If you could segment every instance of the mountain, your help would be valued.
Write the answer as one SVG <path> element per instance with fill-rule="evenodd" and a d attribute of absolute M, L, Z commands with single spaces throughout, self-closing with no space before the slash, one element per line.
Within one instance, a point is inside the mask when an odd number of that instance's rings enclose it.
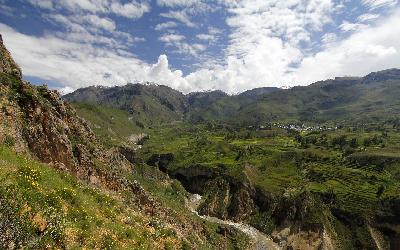
<path fill-rule="evenodd" d="M 295 87 L 288 90 L 280 90 L 273 93 L 264 95 L 258 101 L 244 107 L 236 113 L 235 117 L 243 117 L 243 119 L 254 123 L 280 121 L 293 121 L 323 123 L 328 121 L 343 122 L 372 122 L 378 120 L 382 120 L 399 115 L 399 102 L 396 97 L 400 90 L 400 82 L 398 78 L 400 70 L 394 69 L 392 70 L 373 73 L 361 78 L 339 78 L 315 83 L 309 86 L 299 87 Z"/>
<path fill-rule="evenodd" d="M 253 99 L 258 97 L 262 95 L 268 94 L 273 92 L 279 90 L 279 88 L 273 87 L 259 87 L 261 88 L 256 88 L 249 90 L 243 92 L 238 95 L 241 96 L 250 98 L 254 98 Z"/>
<path fill-rule="evenodd" d="M 134 148 L 121 146 L 117 147 L 106 147 L 92 131 L 88 123 L 77 115 L 75 109 L 63 100 L 57 91 L 50 90 L 45 86 L 35 86 L 21 79 L 22 72 L 0 40 L 0 249 L 82 249 L 167 249 L 176 248 L 187 249 L 200 248 L 205 249 L 246 248 L 250 243 L 246 234 L 232 228 L 227 229 L 211 222 L 207 223 L 188 209 L 185 202 L 188 195 L 179 182 L 171 180 L 167 175 L 143 163 L 140 159 L 136 159 Z M 140 117 L 140 112 L 145 111 L 169 112 L 167 117 L 171 116 L 179 119 L 184 107 L 180 101 L 174 97 L 175 91 L 168 88 L 130 85 L 112 93 L 113 97 L 125 94 L 129 96 L 139 92 L 143 94 L 135 99 L 135 111 Z M 89 88 L 86 97 L 101 104 L 112 99 L 103 97 L 103 93 L 97 88 Z M 116 101 L 112 105 L 129 110 L 133 108 Z M 118 117 L 126 114 L 121 111 L 113 116 Z M 158 98 L 156 103 L 148 95 Z M 110 111 L 104 111 L 103 116 L 108 115 Z"/>
<path fill-rule="evenodd" d="M 165 122 L 188 120 L 193 122 L 216 121 L 235 124 L 250 125 L 264 124 L 273 122 L 332 123 L 373 122 L 395 117 L 399 117 L 400 113 L 398 96 L 400 89 L 399 69 L 391 69 L 368 74 L 363 77 L 343 77 L 317 82 L 308 86 L 299 86 L 288 89 L 268 88 L 259 88 L 247 91 L 237 95 L 228 95 L 220 91 L 191 93 L 186 95 L 165 86 L 135 84 L 112 88 L 98 87 L 92 87 L 81 89 L 63 97 L 67 100 L 73 102 L 86 102 L 119 108 L 128 111 L 135 116 L 135 120 L 139 121 L 144 124 L 159 124 Z"/>
<path fill-rule="evenodd" d="M 108 88 L 102 87 L 91 87 L 80 89 L 63 97 L 66 100 L 76 102 L 84 102 L 92 104 L 101 105 L 120 109 L 129 112 L 136 121 L 147 125 L 158 124 L 161 122 L 169 122 L 182 119 L 187 107 L 186 97 L 180 92 L 166 86 L 161 85 L 143 84 L 129 84 L 127 85 Z M 147 116 L 151 113 L 151 117 Z"/>

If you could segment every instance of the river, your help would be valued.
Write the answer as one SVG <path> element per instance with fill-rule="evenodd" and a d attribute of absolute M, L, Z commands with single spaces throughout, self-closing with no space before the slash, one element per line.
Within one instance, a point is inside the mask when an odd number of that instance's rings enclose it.
<path fill-rule="evenodd" d="M 190 210 L 197 215 L 203 219 L 214 223 L 218 223 L 223 225 L 227 225 L 233 227 L 249 236 L 252 240 L 253 244 L 252 245 L 252 249 L 257 250 L 278 250 L 283 249 L 279 245 L 274 242 L 270 237 L 262 233 L 255 228 L 249 225 L 241 223 L 238 223 L 226 220 L 222 220 L 218 218 L 214 217 L 199 215 L 197 211 L 196 211 L 201 202 L 202 197 L 197 194 L 192 194 L 187 201 L 187 205 Z"/>

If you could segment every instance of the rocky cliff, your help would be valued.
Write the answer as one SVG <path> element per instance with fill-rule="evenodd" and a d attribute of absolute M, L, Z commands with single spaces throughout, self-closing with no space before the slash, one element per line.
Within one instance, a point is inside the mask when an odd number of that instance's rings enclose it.
<path fill-rule="evenodd" d="M 76 115 L 75 110 L 61 99 L 60 94 L 54 90 L 50 90 L 45 86 L 35 86 L 21 79 L 21 71 L 1 41 L 0 46 L 1 59 L 0 72 L 0 142 L 14 147 L 16 151 L 28 154 L 35 159 L 72 174 L 81 179 L 96 185 L 114 189 L 121 189 L 132 188 L 136 190 L 141 189 L 124 179 L 123 171 L 131 171 L 134 166 L 122 155 L 116 150 L 105 150 L 97 141 L 93 133 L 85 121 Z"/>

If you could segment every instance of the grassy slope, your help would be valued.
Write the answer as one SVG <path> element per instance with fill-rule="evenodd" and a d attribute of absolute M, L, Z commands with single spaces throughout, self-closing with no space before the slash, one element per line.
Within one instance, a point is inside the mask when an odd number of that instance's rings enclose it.
<path fill-rule="evenodd" d="M 91 87 L 80 89 L 63 97 L 66 100 L 72 102 L 83 103 L 82 102 L 111 107 L 129 112 L 130 115 L 136 123 L 141 124 L 138 126 L 150 127 L 158 125 L 162 122 L 169 122 L 182 119 L 183 114 L 186 108 L 185 105 L 185 96 L 181 93 L 166 86 L 133 84 L 128 84 L 123 86 L 107 88 L 95 87 Z"/>
<path fill-rule="evenodd" d="M 23 156 L 18 156 L 8 147 L 0 146 L 0 229 L 2 233 L 0 237 L 0 246 L 7 247 L 22 245 L 29 248 L 41 248 L 48 247 L 52 248 L 65 247 L 69 249 L 87 248 L 118 249 L 175 249 L 188 247 L 194 244 L 200 249 L 210 249 L 221 243 L 220 235 L 216 234 L 217 225 L 207 223 L 208 236 L 207 241 L 194 234 L 187 239 L 180 238 L 174 229 L 168 227 L 160 220 L 155 217 L 151 217 L 135 210 L 124 201 L 124 195 L 103 190 L 92 187 L 63 172 L 55 170 L 46 165 L 38 163 Z M 163 202 L 174 200 L 173 208 L 188 219 L 199 220 L 194 216 L 189 214 L 183 207 L 183 198 L 174 189 L 163 187 L 155 180 L 151 183 L 142 177 L 146 182 L 155 196 Z M 239 233 L 235 241 L 236 247 L 245 247 L 247 239 Z M 183 188 L 176 187 L 177 191 Z M 226 247 L 230 248 L 229 242 Z"/>
<path fill-rule="evenodd" d="M 73 107 L 77 110 L 77 114 L 84 119 L 89 122 L 90 126 L 97 137 L 104 145 L 109 146 L 123 144 L 127 139 L 132 134 L 141 132 L 142 129 L 136 125 L 132 119 L 129 119 L 130 116 L 128 112 L 119 109 L 86 103 L 72 103 Z"/>
<path fill-rule="evenodd" d="M 2 204 L 6 203 L 10 207 L 2 207 L 2 220 L 8 217 L 11 224 L 6 226 L 16 226 L 20 227 L 19 235 L 16 239 L 20 238 L 24 246 L 38 247 L 50 246 L 54 247 L 63 245 L 70 249 L 75 247 L 106 248 L 122 247 L 127 248 L 142 247 L 146 248 L 160 244 L 176 244 L 177 239 L 172 231 L 164 230 L 161 234 L 148 226 L 149 219 L 130 209 L 122 201 L 116 194 L 103 192 L 78 181 L 74 178 L 61 172 L 53 170 L 46 166 L 16 155 L 9 149 L 2 147 L 0 151 L 0 161 L 2 166 L 0 170 Z M 48 225 L 45 230 L 40 229 L 41 225 Z"/>

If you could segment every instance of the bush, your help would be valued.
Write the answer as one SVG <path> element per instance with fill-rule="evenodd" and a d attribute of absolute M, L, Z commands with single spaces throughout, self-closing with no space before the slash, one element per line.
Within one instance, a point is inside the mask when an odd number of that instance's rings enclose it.
<path fill-rule="evenodd" d="M 32 225 L 28 221 L 27 214 L 21 213 L 21 204 L 22 202 L 17 194 L 14 186 L 10 186 L 6 187 L 1 186 L 0 189 L 0 249 L 18 249 L 29 242 L 29 240 L 33 235 L 33 229 Z"/>
<path fill-rule="evenodd" d="M 274 230 L 276 226 L 274 221 L 270 214 L 266 212 L 258 212 L 250 218 L 250 224 L 259 230 L 267 234 L 271 234 L 273 230 Z"/>
<path fill-rule="evenodd" d="M 4 144 L 9 147 L 13 147 L 15 144 L 15 139 L 11 136 L 10 135 L 6 135 L 4 139 Z"/>

